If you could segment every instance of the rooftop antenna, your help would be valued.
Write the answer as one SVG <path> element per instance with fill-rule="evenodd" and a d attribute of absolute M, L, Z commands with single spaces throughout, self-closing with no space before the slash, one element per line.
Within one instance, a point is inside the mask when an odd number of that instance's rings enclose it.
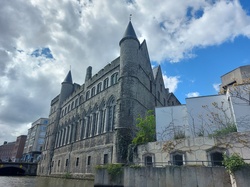
<path fill-rule="evenodd" d="M 131 22 L 132 14 L 130 14 L 129 18 L 129 22 L 130 20 Z"/>

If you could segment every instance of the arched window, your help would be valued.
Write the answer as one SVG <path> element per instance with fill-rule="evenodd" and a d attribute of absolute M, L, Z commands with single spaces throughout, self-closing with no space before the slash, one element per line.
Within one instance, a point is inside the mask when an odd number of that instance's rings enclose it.
<path fill-rule="evenodd" d="M 209 163 L 208 165 L 213 166 L 223 166 L 223 154 L 224 154 L 226 150 L 224 148 L 214 147 L 211 149 L 210 149 L 207 151 L 207 155 Z"/>
<path fill-rule="evenodd" d="M 154 154 L 150 153 L 146 153 L 148 154 L 143 155 L 144 165 L 147 166 L 154 166 L 154 156 L 155 158 Z"/>
<path fill-rule="evenodd" d="M 212 166 L 222 166 L 223 164 L 222 165 L 223 157 L 223 153 L 219 152 L 214 152 L 210 154 L 211 158 L 211 162 Z"/>
<path fill-rule="evenodd" d="M 111 97 L 109 100 L 107 107 L 108 110 L 107 129 L 105 130 L 109 131 L 113 131 L 114 130 L 115 114 L 115 106 L 116 108 L 115 104 L 115 100 L 114 97 Z"/>
<path fill-rule="evenodd" d="M 109 78 L 106 78 L 103 83 L 103 90 L 107 88 L 108 88 L 109 84 Z"/>
<path fill-rule="evenodd" d="M 100 82 L 97 86 L 97 94 L 101 92 L 102 82 Z"/>
<path fill-rule="evenodd" d="M 90 97 L 90 91 L 87 91 L 86 94 L 86 99 L 87 101 Z"/>
<path fill-rule="evenodd" d="M 111 77 L 111 85 L 113 85 L 117 83 L 118 81 L 118 73 L 114 73 Z"/>
<path fill-rule="evenodd" d="M 184 152 L 178 151 L 179 152 L 175 152 L 171 153 L 171 163 L 174 165 L 180 166 L 184 165 L 184 162 L 185 156 Z"/>
<path fill-rule="evenodd" d="M 91 96 L 92 98 L 95 94 L 95 88 L 94 86 L 91 90 Z"/>
<path fill-rule="evenodd" d="M 105 120 L 105 107 L 104 109 L 105 105 L 105 103 L 106 102 L 102 101 L 99 107 L 99 117 L 98 132 L 96 133 L 100 134 L 104 132 Z"/>

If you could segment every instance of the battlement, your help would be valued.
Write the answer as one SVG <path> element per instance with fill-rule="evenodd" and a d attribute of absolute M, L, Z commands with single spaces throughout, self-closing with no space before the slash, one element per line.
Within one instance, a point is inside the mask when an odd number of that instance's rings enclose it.
<path fill-rule="evenodd" d="M 93 76 L 87 81 L 85 82 L 86 86 L 87 87 L 94 84 L 100 79 L 112 70 L 116 68 L 118 65 L 119 67 L 120 61 L 120 57 L 118 57 L 110 63 L 106 65 L 106 66 Z"/>

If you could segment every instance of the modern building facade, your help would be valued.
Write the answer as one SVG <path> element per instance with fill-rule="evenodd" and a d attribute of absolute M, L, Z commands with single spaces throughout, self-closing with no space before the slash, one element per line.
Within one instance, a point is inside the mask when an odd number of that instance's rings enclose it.
<path fill-rule="evenodd" d="M 22 161 L 29 162 L 37 162 L 40 158 L 42 150 L 42 146 L 44 145 L 44 141 L 46 132 L 47 126 L 49 123 L 49 119 L 47 118 L 41 118 L 32 123 L 31 128 L 28 129 L 27 139 L 25 143 L 25 147 L 24 148 Z"/>
<path fill-rule="evenodd" d="M 176 97 L 165 88 L 160 66 L 152 69 L 145 40 L 141 44 L 136 35 L 131 22 L 130 21 L 124 35 L 120 42 L 120 56 L 107 65 L 96 74 L 92 76 L 92 67 L 88 67 L 86 73 L 85 83 L 81 85 L 72 82 L 71 70 L 70 70 L 62 84 L 60 93 L 51 102 L 51 108 L 45 141 L 41 160 L 39 163 L 38 175 L 53 175 L 64 174 L 65 172 L 76 173 L 92 173 L 94 166 L 98 164 L 115 163 L 125 163 L 127 159 L 128 146 L 131 142 L 136 132 L 136 120 L 140 114 L 143 118 L 148 110 L 153 110 L 158 106 L 179 105 L 180 103 Z"/>

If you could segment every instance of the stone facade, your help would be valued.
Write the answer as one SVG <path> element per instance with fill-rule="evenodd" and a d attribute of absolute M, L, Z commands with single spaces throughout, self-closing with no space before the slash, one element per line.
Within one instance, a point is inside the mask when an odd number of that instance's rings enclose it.
<path fill-rule="evenodd" d="M 130 21 L 124 35 L 120 42 L 120 56 L 107 65 L 96 74 L 92 76 L 92 67 L 87 68 L 85 83 L 81 85 L 72 82 L 71 72 L 70 70 L 62 84 L 60 93 L 51 102 L 51 108 L 43 152 L 42 153 L 42 159 L 39 164 L 38 175 L 58 175 L 66 173 L 92 173 L 94 166 L 98 164 L 115 163 L 125 163 L 127 160 L 127 154 L 128 146 L 131 142 L 135 134 L 136 119 L 139 115 L 144 116 L 148 110 L 153 110 L 157 106 L 179 105 L 180 103 L 176 97 L 165 88 L 160 67 L 152 69 L 147 49 L 146 40 L 140 44 Z"/>
<path fill-rule="evenodd" d="M 164 167 L 168 165 L 189 165 L 218 166 L 222 166 L 223 154 L 230 155 L 234 153 L 238 154 L 241 157 L 248 163 L 250 162 L 250 149 L 249 151 L 250 143 L 250 136 L 249 131 L 242 133 L 236 132 L 224 136 L 216 137 L 195 137 L 174 140 L 155 142 L 151 142 L 143 145 L 139 145 L 134 151 L 134 157 L 133 159 L 135 164 L 145 165 L 149 165 L 157 167 Z"/>

